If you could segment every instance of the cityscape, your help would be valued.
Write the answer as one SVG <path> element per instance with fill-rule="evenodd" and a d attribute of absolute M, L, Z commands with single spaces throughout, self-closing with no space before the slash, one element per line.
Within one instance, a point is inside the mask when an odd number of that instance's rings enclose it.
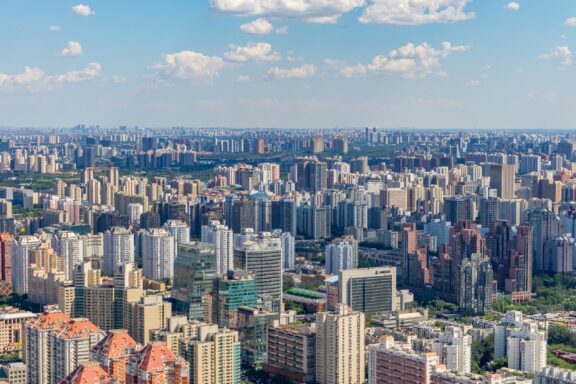
<path fill-rule="evenodd" d="M 158 2 L 93 1 L 90 5 L 66 1 L 24 0 L 0 5 L 0 45 L 7 56 L 0 61 L 0 384 L 576 384 L 576 131 L 573 56 L 570 48 L 576 29 L 575 2 L 435 0 L 205 0 Z"/>

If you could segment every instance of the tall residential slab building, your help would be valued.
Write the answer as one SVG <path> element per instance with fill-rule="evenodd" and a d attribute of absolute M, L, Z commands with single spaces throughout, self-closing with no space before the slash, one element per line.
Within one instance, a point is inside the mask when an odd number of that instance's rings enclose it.
<path fill-rule="evenodd" d="M 365 354 L 365 315 L 360 312 L 356 312 L 344 305 L 340 304 L 337 309 L 336 313 L 318 313 L 316 319 L 316 381 L 320 384 L 360 384 L 365 382 L 365 367 L 366 363 Z"/>
<path fill-rule="evenodd" d="M 203 325 L 198 327 L 196 338 L 181 338 L 179 344 L 179 354 L 189 363 L 190 379 L 190 384 L 235 384 L 240 383 L 241 359 L 240 345 L 238 332 L 226 329 L 219 329 L 217 325 Z"/>
<path fill-rule="evenodd" d="M 432 343 L 432 352 L 435 352 L 439 356 L 440 362 L 446 366 L 449 370 L 457 372 L 470 373 L 471 371 L 471 356 L 472 336 L 466 335 L 463 329 L 459 327 L 447 326 L 439 338 Z"/>
<path fill-rule="evenodd" d="M 234 253 L 234 249 L 233 240 L 234 238 L 232 230 L 216 221 L 212 221 L 207 225 L 202 226 L 202 232 L 201 236 L 202 242 L 212 244 L 215 246 L 216 256 L 216 273 L 220 275 L 225 275 L 230 270 L 234 270 L 234 261 L 233 257 Z"/>
<path fill-rule="evenodd" d="M 167 280 L 173 277 L 174 264 L 176 252 L 174 237 L 167 231 L 163 229 L 149 229 L 141 234 L 142 260 L 144 277 L 154 280 Z"/>
<path fill-rule="evenodd" d="M 103 272 L 104 276 L 113 276 L 117 268 L 122 265 L 129 263 L 133 263 L 135 254 L 134 235 L 128 230 L 121 227 L 114 227 L 104 233 L 104 249 Z"/>
<path fill-rule="evenodd" d="M 326 274 L 337 274 L 340 270 L 353 269 L 358 268 L 358 242 L 353 238 L 347 235 L 347 237 L 336 239 L 326 246 L 325 254 L 326 264 Z"/>

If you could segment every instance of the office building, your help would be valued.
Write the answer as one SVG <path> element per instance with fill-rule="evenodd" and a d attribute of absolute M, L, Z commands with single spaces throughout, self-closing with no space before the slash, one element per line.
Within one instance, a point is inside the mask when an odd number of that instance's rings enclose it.
<path fill-rule="evenodd" d="M 390 267 L 341 270 L 338 277 L 339 302 L 352 308 L 353 310 L 367 314 L 375 314 L 407 309 L 411 307 L 413 301 L 413 297 L 408 291 L 397 292 L 396 287 L 396 268 Z"/>
<path fill-rule="evenodd" d="M 254 307 L 257 305 L 257 284 L 254 275 L 241 270 L 229 271 L 226 275 L 215 278 L 213 282 L 212 296 L 210 305 L 211 309 L 210 319 L 206 319 L 222 327 L 230 327 L 230 321 L 234 316 L 232 312 L 243 306 Z"/>

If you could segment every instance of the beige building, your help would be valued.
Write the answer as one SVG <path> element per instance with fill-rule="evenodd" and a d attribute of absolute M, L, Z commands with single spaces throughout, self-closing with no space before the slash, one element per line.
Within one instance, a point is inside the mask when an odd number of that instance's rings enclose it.
<path fill-rule="evenodd" d="M 23 335 L 23 329 L 24 323 L 30 319 L 35 317 L 34 313 L 18 310 L 20 309 L 8 306 L 0 309 L 0 354 L 7 354 L 16 352 L 20 353 L 22 351 Z"/>
<path fill-rule="evenodd" d="M 28 281 L 29 289 L 28 300 L 34 303 L 42 305 L 57 305 L 67 316 L 72 316 L 74 312 L 75 290 L 74 286 L 71 281 L 66 281 L 64 272 L 54 270 L 48 271 L 33 264 L 30 265 Z"/>
<path fill-rule="evenodd" d="M 197 332 L 197 336 L 193 338 L 181 339 L 179 343 L 179 355 L 185 358 L 189 364 L 190 374 L 190 384 L 234 384 L 239 382 L 240 378 L 240 345 L 238 332 L 225 329 L 219 329 L 217 325 L 208 325 L 206 324 L 198 327 Z"/>
<path fill-rule="evenodd" d="M 131 305 L 131 316 L 132 320 L 131 335 L 137 342 L 143 345 L 147 344 L 150 340 L 150 330 L 165 328 L 167 319 L 172 316 L 171 303 L 164 301 L 162 295 L 155 295 L 141 297 L 140 301 Z"/>
<path fill-rule="evenodd" d="M 356 312 L 344 305 L 339 304 L 336 313 L 318 313 L 316 319 L 316 381 L 320 384 L 360 384 L 365 382 L 365 367 L 366 363 L 365 354 L 365 315 L 360 312 Z"/>

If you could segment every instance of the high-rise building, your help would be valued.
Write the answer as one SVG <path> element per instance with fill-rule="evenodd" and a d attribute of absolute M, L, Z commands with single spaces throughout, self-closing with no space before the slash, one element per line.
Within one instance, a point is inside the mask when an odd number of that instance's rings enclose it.
<path fill-rule="evenodd" d="M 533 380 L 533 384 L 572 384 L 576 383 L 576 376 L 573 370 L 554 367 L 547 367 L 541 371 L 536 373 Z"/>
<path fill-rule="evenodd" d="M 514 164 L 483 163 L 483 175 L 489 177 L 490 177 L 490 187 L 497 190 L 498 197 L 505 199 L 515 199 L 515 168 Z"/>
<path fill-rule="evenodd" d="M 320 384 L 335 384 L 340 383 L 359 384 L 364 382 L 366 361 L 365 356 L 365 315 L 360 312 L 356 312 L 344 305 L 340 304 L 336 313 L 317 313 L 316 318 L 316 382 Z"/>
<path fill-rule="evenodd" d="M 292 236 L 296 236 L 297 226 L 297 219 L 296 202 L 292 199 L 283 199 L 281 200 L 276 200 L 272 201 L 272 229 L 278 229 L 284 232 L 290 232 Z"/>
<path fill-rule="evenodd" d="M 213 283 L 210 321 L 222 327 L 230 327 L 230 320 L 234 317 L 232 312 L 243 306 L 255 307 L 257 304 L 257 287 L 254 275 L 241 270 L 229 271 L 226 275 L 215 278 Z"/>
<path fill-rule="evenodd" d="M 290 232 L 284 232 L 277 230 L 272 232 L 272 237 L 275 237 L 281 240 L 282 260 L 283 270 L 294 270 L 295 266 L 295 240 Z"/>
<path fill-rule="evenodd" d="M 28 322 L 25 326 L 25 352 L 27 368 L 27 382 L 37 384 L 58 383 L 74 370 L 81 362 L 89 359 L 89 352 L 91 347 L 104 337 L 104 332 L 97 327 L 87 319 L 71 319 L 62 312 L 53 308 L 47 308 L 44 312 Z"/>
<path fill-rule="evenodd" d="M 190 380 L 190 384 L 235 384 L 240 382 L 240 370 L 241 366 L 240 351 L 240 345 L 238 332 L 226 329 L 219 329 L 217 325 L 206 325 L 198 326 L 197 332 L 197 336 L 193 338 L 181 338 L 179 344 L 179 355 L 183 357 L 189 364 Z"/>
<path fill-rule="evenodd" d="M 268 327 L 267 354 L 267 360 L 264 368 L 267 372 L 281 376 L 298 383 L 315 383 L 315 344 L 316 330 L 314 326 L 286 326 L 276 323 L 272 326 Z"/>
<path fill-rule="evenodd" d="M 135 253 L 134 236 L 129 230 L 119 227 L 114 227 L 104 233 L 104 242 L 103 273 L 106 276 L 113 276 L 118 266 L 134 262 Z"/>
<path fill-rule="evenodd" d="M 547 240 L 544 245 L 544 262 L 543 269 L 544 271 L 552 274 L 573 272 L 574 268 L 573 262 L 574 260 L 574 238 L 563 235 L 555 238 Z"/>
<path fill-rule="evenodd" d="M 474 315 L 481 315 L 487 313 L 491 310 L 493 285 L 493 274 L 490 260 L 479 253 L 473 253 L 469 259 L 465 259 L 461 262 L 460 273 L 460 308 L 463 313 Z"/>
<path fill-rule="evenodd" d="M 470 373 L 471 371 L 471 354 L 472 338 L 470 335 L 466 335 L 462 328 L 453 326 L 447 326 L 439 338 L 432 343 L 432 352 L 435 352 L 439 357 L 440 362 L 446 366 L 448 370 L 457 372 Z"/>
<path fill-rule="evenodd" d="M 61 311 L 53 308 L 47 308 L 44 312 L 38 315 L 26 324 L 24 333 L 25 341 L 25 352 L 27 368 L 27 383 L 32 384 L 49 384 L 51 379 L 50 374 L 50 364 L 49 357 L 51 353 L 50 340 L 51 333 L 60 329 L 71 319 Z"/>
<path fill-rule="evenodd" d="M 496 221 L 499 215 L 498 210 L 498 198 L 490 197 L 486 198 L 480 198 L 479 211 L 479 217 L 480 223 L 483 228 L 491 228 L 492 224 Z"/>
<path fill-rule="evenodd" d="M 7 233 L 0 233 L 0 293 L 6 295 L 12 293 L 12 246 L 14 239 L 11 234 Z"/>
<path fill-rule="evenodd" d="M 177 251 L 177 244 L 184 242 L 190 242 L 190 228 L 184 221 L 178 220 L 168 220 L 162 227 L 167 231 L 173 236 L 175 243 L 175 248 Z"/>
<path fill-rule="evenodd" d="M 327 245 L 325 250 L 326 268 L 326 274 L 337 274 L 339 271 L 349 269 L 354 269 L 358 267 L 358 242 L 352 237 L 348 236 L 343 238 L 334 239 L 331 243 Z"/>
<path fill-rule="evenodd" d="M 126 316 L 133 321 L 129 330 L 130 335 L 141 345 L 147 344 L 150 339 L 150 331 L 156 329 L 161 329 L 166 327 L 167 319 L 172 316 L 172 311 L 171 302 L 165 301 L 163 295 L 154 295 L 141 297 L 139 301 L 131 304 L 128 309 L 131 313 Z"/>
<path fill-rule="evenodd" d="M 396 268 L 391 267 L 341 270 L 338 277 L 339 293 L 339 302 L 348 306 L 354 310 L 368 314 L 373 314 L 408 309 L 413 301 L 412 295 L 408 291 L 400 292 L 396 292 Z"/>
<path fill-rule="evenodd" d="M 224 275 L 230 270 L 234 270 L 234 259 L 233 232 L 224 225 L 217 221 L 212 221 L 207 225 L 202 226 L 202 242 L 212 244 L 215 246 L 216 256 L 216 273 L 220 275 Z"/>
<path fill-rule="evenodd" d="M 546 242 L 549 240 L 553 240 L 562 234 L 562 222 L 554 212 L 547 209 L 541 209 L 530 213 L 529 220 L 533 227 L 534 244 L 533 255 L 535 271 L 547 271 L 550 265 L 546 263 Z"/>
<path fill-rule="evenodd" d="M 28 293 L 28 285 L 29 253 L 39 247 L 41 243 L 40 239 L 34 236 L 22 236 L 12 243 L 12 252 L 11 257 L 12 269 L 11 267 L 12 275 L 12 281 L 14 293 L 20 294 L 24 294 Z"/>
<path fill-rule="evenodd" d="M 50 351 L 48 357 L 49 361 L 50 383 L 58 383 L 80 365 L 80 363 L 89 359 L 90 349 L 98 343 L 106 335 L 103 331 L 93 324 L 89 319 L 71 319 L 62 327 L 52 332 L 49 337 L 49 343 Z"/>
<path fill-rule="evenodd" d="M 547 338 L 546 331 L 540 329 L 538 323 L 529 319 L 525 319 L 521 312 L 515 311 L 509 311 L 495 328 L 494 337 L 494 358 L 497 359 L 507 357 L 509 368 L 528 372 L 539 372 L 546 366 L 547 360 Z"/>
<path fill-rule="evenodd" d="M 163 229 L 150 229 L 142 233 L 141 238 L 142 255 L 143 273 L 146 278 L 156 280 L 167 280 L 173 277 L 174 263 L 176 251 L 175 247 L 176 245 L 174 237 L 167 231 Z"/>
<path fill-rule="evenodd" d="M 234 265 L 235 269 L 241 269 L 253 273 L 257 283 L 258 294 L 263 300 L 272 302 L 273 310 L 278 311 L 280 310 L 282 291 L 282 257 L 281 240 L 277 238 L 273 238 L 269 233 L 263 233 L 258 236 L 254 236 L 244 241 L 235 242 L 234 259 Z"/>
<path fill-rule="evenodd" d="M 82 240 L 78 234 L 70 231 L 61 231 L 52 237 L 51 244 L 56 254 L 64 258 L 64 266 L 65 278 L 68 280 L 72 280 L 74 271 L 76 266 L 83 262 L 84 257 L 83 252 Z"/>
<path fill-rule="evenodd" d="M 176 355 L 163 343 L 153 342 L 134 354 L 130 360 L 126 363 L 126 384 L 189 384 L 189 365 L 184 359 Z"/>
<path fill-rule="evenodd" d="M 212 292 L 212 283 L 213 279 L 216 275 L 216 253 L 214 245 L 200 242 L 179 243 L 178 251 L 175 263 L 175 273 L 172 294 L 175 306 L 174 310 L 178 313 L 185 313 L 191 319 L 201 320 L 204 319 L 204 314 L 206 295 Z"/>
<path fill-rule="evenodd" d="M 110 330 L 107 335 L 94 346 L 90 351 L 90 360 L 98 363 L 105 371 L 110 378 L 119 382 L 124 382 L 125 378 L 125 369 L 126 363 L 136 351 L 141 348 L 132 337 L 130 337 L 127 330 Z"/>

